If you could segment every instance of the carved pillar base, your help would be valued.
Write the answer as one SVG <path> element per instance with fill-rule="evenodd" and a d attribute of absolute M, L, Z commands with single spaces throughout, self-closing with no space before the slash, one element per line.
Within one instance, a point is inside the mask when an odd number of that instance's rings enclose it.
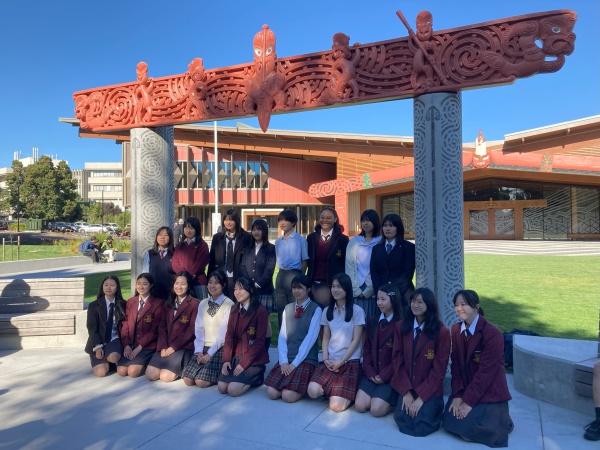
<path fill-rule="evenodd" d="M 172 226 L 174 219 L 174 134 L 172 125 L 155 128 L 135 128 L 130 130 L 131 146 L 131 233 L 132 269 L 131 280 L 133 293 L 135 289 L 135 280 L 141 272 L 144 255 L 153 245 L 157 229 L 163 226 Z"/>
<path fill-rule="evenodd" d="M 414 99 L 414 148 L 415 166 L 414 189 L 416 241 L 416 259 L 417 287 L 426 287 L 434 291 L 437 297 L 442 321 L 449 326 L 457 321 L 452 298 L 456 291 L 464 288 L 463 203 L 462 128 L 461 93 L 436 93 L 423 95 Z"/>

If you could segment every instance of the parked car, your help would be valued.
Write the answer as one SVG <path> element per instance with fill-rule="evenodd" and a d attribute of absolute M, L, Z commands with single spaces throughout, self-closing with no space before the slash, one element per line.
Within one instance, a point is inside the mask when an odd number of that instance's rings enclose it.
<path fill-rule="evenodd" d="M 103 225 L 107 227 L 111 227 L 112 229 L 117 230 L 119 227 L 120 226 L 116 223 L 104 223 Z"/>
<path fill-rule="evenodd" d="M 87 222 L 81 221 L 77 222 L 76 221 L 74 225 L 78 232 L 79 231 L 83 228 L 83 227 L 91 225 Z"/>
<path fill-rule="evenodd" d="M 102 225 L 98 224 L 88 224 L 88 225 L 80 227 L 80 230 L 82 230 L 87 233 L 99 233 L 103 231 L 103 229 Z"/>
<path fill-rule="evenodd" d="M 8 230 L 9 227 L 8 222 L 4 221 L 1 221 L 0 224 L 0 230 Z"/>
<path fill-rule="evenodd" d="M 62 232 L 70 232 L 73 230 L 64 222 L 56 222 L 55 225 L 55 231 Z"/>

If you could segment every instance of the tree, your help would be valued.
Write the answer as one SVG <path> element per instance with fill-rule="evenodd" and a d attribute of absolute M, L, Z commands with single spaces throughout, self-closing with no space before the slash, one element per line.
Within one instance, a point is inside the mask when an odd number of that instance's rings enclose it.
<path fill-rule="evenodd" d="M 1 209 L 8 212 L 12 212 L 16 218 L 22 217 L 25 206 L 21 196 L 21 188 L 24 182 L 24 168 L 22 163 L 15 159 L 12 163 L 12 172 L 6 176 L 6 189 L 2 192 Z"/>
<path fill-rule="evenodd" d="M 64 219 L 69 220 L 75 219 L 80 212 L 77 203 L 76 185 L 72 177 L 72 173 L 65 161 L 61 161 L 55 169 L 51 158 L 44 154 L 39 160 L 24 169 L 24 180 L 21 190 L 21 198 L 25 206 L 25 216 L 31 218 L 37 218 L 55 221 Z"/>

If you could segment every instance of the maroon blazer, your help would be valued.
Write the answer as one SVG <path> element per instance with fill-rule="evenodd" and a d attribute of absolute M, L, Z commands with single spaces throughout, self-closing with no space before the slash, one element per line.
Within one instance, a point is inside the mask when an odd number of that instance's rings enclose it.
<path fill-rule="evenodd" d="M 159 328 L 162 318 L 164 310 L 164 302 L 159 298 L 149 296 L 138 315 L 139 300 L 139 296 L 134 296 L 127 301 L 125 318 L 122 323 L 122 328 L 120 333 L 121 341 L 124 348 L 127 344 L 133 348 L 135 339 L 135 347 L 141 345 L 142 349 L 156 350 Z"/>
<path fill-rule="evenodd" d="M 168 307 L 166 303 L 164 305 L 162 319 L 159 328 L 159 333 L 157 345 L 157 351 L 159 352 L 164 349 L 171 347 L 176 351 L 181 349 L 194 350 L 195 330 L 195 323 L 198 312 L 199 301 L 188 295 L 183 301 L 174 315 L 174 310 Z"/>
<path fill-rule="evenodd" d="M 182 271 L 186 271 L 191 274 L 195 285 L 207 286 L 207 278 L 205 273 L 206 267 L 209 262 L 209 248 L 205 241 L 201 238 L 197 238 L 193 245 L 189 245 L 183 241 L 175 247 L 173 256 L 171 261 L 173 271 L 177 273 Z"/>
<path fill-rule="evenodd" d="M 393 388 L 403 396 L 412 389 L 424 402 L 435 397 L 443 397 L 443 382 L 447 368 L 450 355 L 450 334 L 448 329 L 442 325 L 438 334 L 434 339 L 429 339 L 423 331 L 420 336 L 413 357 L 414 330 L 403 336 L 402 332 L 402 321 L 396 325 L 393 351 L 394 373 L 391 383 Z"/>
<path fill-rule="evenodd" d="M 368 378 L 378 375 L 384 383 L 389 383 L 392 379 L 394 367 L 392 361 L 392 354 L 395 326 L 397 322 L 396 315 L 392 320 L 380 333 L 379 330 L 379 322 L 380 314 L 374 314 L 367 323 L 366 334 L 363 346 L 363 361 L 364 375 Z"/>
<path fill-rule="evenodd" d="M 239 363 L 245 370 L 250 366 L 267 364 L 269 361 L 269 357 L 265 347 L 265 343 L 268 325 L 268 313 L 265 307 L 261 305 L 251 314 L 247 313 L 243 315 L 239 315 L 239 303 L 231 308 L 224 345 L 223 362 L 232 362 L 234 356 L 241 355 L 242 357 Z"/>
<path fill-rule="evenodd" d="M 452 383 L 452 396 L 460 398 L 470 406 L 474 407 L 480 403 L 489 403 L 507 401 L 511 399 L 507 384 L 504 363 L 504 341 L 503 336 L 499 329 L 480 315 L 474 334 L 467 342 L 465 355 L 465 340 L 464 335 L 460 333 L 461 323 L 457 323 L 452 326 L 452 363 L 451 367 Z"/>

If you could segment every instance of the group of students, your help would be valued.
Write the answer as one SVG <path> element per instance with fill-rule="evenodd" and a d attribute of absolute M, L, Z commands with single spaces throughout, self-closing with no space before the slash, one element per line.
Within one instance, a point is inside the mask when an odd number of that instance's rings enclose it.
<path fill-rule="evenodd" d="M 440 321 L 435 294 L 427 288 L 413 289 L 414 244 L 404 240 L 404 228 L 399 215 L 387 215 L 381 227 L 376 211 L 366 210 L 361 217 L 361 234 L 348 241 L 333 209 L 325 208 L 315 231 L 305 239 L 294 231 L 297 219 L 293 211 L 285 210 L 278 216 L 282 235 L 272 244 L 268 243 L 266 221 L 255 221 L 250 235 L 241 229 L 238 212 L 229 210 L 223 220 L 223 231 L 214 236 L 210 252 L 201 237 L 199 220 L 188 218 L 183 229 L 184 240 L 173 250 L 171 229 L 165 226 L 157 231 L 155 245 L 144 260 L 144 272 L 137 278 L 135 295 L 126 302 L 122 299 L 118 278 L 108 275 L 103 282 L 98 297 L 88 308 L 89 339 L 86 347 L 95 374 L 103 377 L 114 363 L 120 376 L 136 377 L 145 372 L 147 379 L 169 382 L 181 377 L 187 386 L 207 387 L 216 384 L 220 392 L 239 397 L 251 387 L 266 384 L 268 397 L 291 403 L 305 397 L 327 397 L 332 411 L 343 412 L 354 402 L 356 410 L 382 417 L 392 410 L 400 432 L 414 436 L 425 436 L 439 429 L 441 422 L 446 430 L 468 440 L 494 447 L 507 447 L 512 424 L 508 410 L 509 393 L 504 370 L 502 333 L 484 318 L 477 293 L 463 289 L 454 296 L 455 310 L 461 321 L 448 330 Z M 278 361 L 269 373 L 265 374 L 271 333 L 268 308 L 277 310 L 279 322 Z M 451 356 L 452 394 L 444 408 L 443 379 Z M 274 288 L 272 281 L 275 261 L 279 269 Z M 207 260 L 203 268 L 193 252 Z M 319 338 L 323 355 L 319 359 Z M 203 270 L 208 263 L 208 278 Z"/>

